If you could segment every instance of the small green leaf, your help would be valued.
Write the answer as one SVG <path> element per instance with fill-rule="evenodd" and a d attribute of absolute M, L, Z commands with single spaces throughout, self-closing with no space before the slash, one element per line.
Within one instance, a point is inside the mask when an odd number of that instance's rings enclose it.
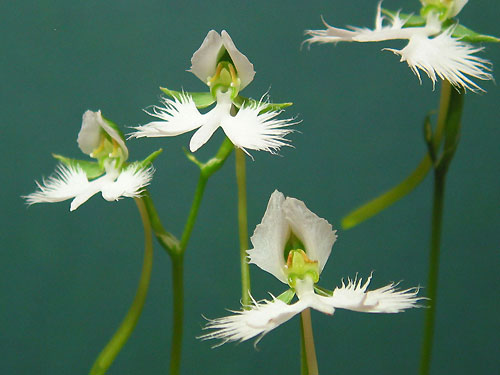
<path fill-rule="evenodd" d="M 52 154 L 52 156 L 64 164 L 69 167 L 74 167 L 78 166 L 84 171 L 89 179 L 93 179 L 98 177 L 102 175 L 105 171 L 99 164 L 98 162 L 82 160 L 73 159 L 65 157 L 61 155 L 56 154 Z"/>
<path fill-rule="evenodd" d="M 276 298 L 288 304 L 290 303 L 293 298 L 295 294 L 294 290 L 293 289 L 289 289 L 281 294 Z"/>
<path fill-rule="evenodd" d="M 469 43 L 490 42 L 500 42 L 499 38 L 493 36 L 481 34 L 474 31 L 460 24 L 455 19 L 449 19 L 442 24 L 443 29 L 446 29 L 450 27 L 454 27 L 452 35 L 453 37 Z M 425 26 L 426 22 L 425 18 L 419 15 L 414 15 L 402 13 L 399 13 L 399 18 L 406 21 L 403 28 L 414 27 L 420 27 Z M 398 13 L 383 8 L 381 12 L 390 17 L 395 17 Z"/>
<path fill-rule="evenodd" d="M 156 151 L 155 151 L 145 158 L 144 160 L 136 162 L 136 163 L 140 165 L 141 168 L 146 168 L 161 154 L 163 150 L 161 148 Z"/>
<path fill-rule="evenodd" d="M 216 100 L 210 92 L 181 92 L 168 89 L 169 88 L 160 87 L 161 91 L 173 98 L 180 100 L 182 94 L 191 96 L 197 108 L 204 108 L 209 106 L 213 104 Z"/>
<path fill-rule="evenodd" d="M 261 102 L 261 103 L 265 105 L 262 111 L 261 110 L 262 113 L 272 111 L 279 111 L 292 105 L 294 104 L 292 102 L 280 103 Z M 233 101 L 233 102 L 236 106 L 236 107 L 240 108 L 243 106 L 255 106 L 260 103 L 259 102 L 253 99 L 247 98 L 241 96 L 237 96 Z"/>

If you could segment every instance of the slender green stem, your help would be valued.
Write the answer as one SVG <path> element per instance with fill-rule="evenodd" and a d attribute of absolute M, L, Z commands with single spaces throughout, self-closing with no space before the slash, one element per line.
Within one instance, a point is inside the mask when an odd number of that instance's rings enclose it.
<path fill-rule="evenodd" d="M 237 148 L 235 151 L 236 163 L 236 175 L 238 190 L 238 216 L 239 236 L 240 252 L 241 272 L 242 302 L 243 306 L 248 306 L 250 303 L 250 292 L 251 290 L 249 265 L 247 261 L 248 239 L 247 210 L 246 181 L 246 175 L 245 154 L 241 149 Z"/>
<path fill-rule="evenodd" d="M 422 375 L 430 373 L 431 356 L 432 352 L 433 340 L 435 321 L 435 316 L 437 301 L 438 278 L 439 272 L 439 264 L 440 242 L 442 230 L 442 220 L 444 199 L 445 177 L 445 173 L 441 173 L 436 170 L 434 182 L 434 193 L 433 202 L 432 221 L 431 244 L 429 258 L 429 270 L 427 288 L 427 293 L 430 300 L 430 304 L 426 312 L 422 349 L 420 374 Z"/>
<path fill-rule="evenodd" d="M 183 276 L 183 262 L 184 258 L 183 254 L 178 254 L 173 256 L 172 257 L 172 271 L 173 305 L 172 340 L 170 366 L 170 374 L 175 375 L 180 374 L 182 348 L 184 308 L 183 299 L 184 295 Z"/>
<path fill-rule="evenodd" d="M 318 375 L 318 367 L 316 355 L 312 326 L 311 314 L 309 308 L 306 309 L 301 312 L 301 337 L 302 341 L 301 346 L 301 375 Z"/>
<path fill-rule="evenodd" d="M 144 246 L 145 250 L 141 276 L 135 297 L 129 310 L 118 329 L 106 346 L 101 352 L 95 362 L 90 372 L 91 375 L 104 375 L 111 365 L 118 354 L 127 341 L 135 327 L 141 314 L 147 294 L 150 280 L 153 256 L 153 251 L 151 227 L 145 204 L 143 199 L 136 198 L 135 200 L 140 213 L 144 229 Z"/>
<path fill-rule="evenodd" d="M 341 224 L 344 229 L 349 229 L 357 225 L 382 211 L 405 196 L 421 183 L 432 167 L 432 161 L 429 155 L 426 155 L 421 161 L 415 170 L 405 179 L 400 183 L 386 192 L 372 200 L 364 204 L 347 215 L 343 218 Z M 436 129 L 433 138 L 433 145 L 436 150 L 441 142 L 444 129 L 450 101 L 451 93 L 453 89 L 448 81 L 443 81 L 441 90 L 440 105 L 438 116 Z"/>
<path fill-rule="evenodd" d="M 182 236 L 180 242 L 178 253 L 183 254 L 187 247 L 197 216 L 200 207 L 207 181 L 207 177 L 205 177 L 203 173 L 200 173 L 197 186 L 187 221 L 186 222 Z"/>
<path fill-rule="evenodd" d="M 429 270 L 427 288 L 430 304 L 426 312 L 424 331 L 421 354 L 420 375 L 427 375 L 430 373 L 437 301 L 439 270 L 439 260 L 445 188 L 446 175 L 456 150 L 460 136 L 461 118 L 463 106 L 463 95 L 459 92 L 454 90 L 450 93 L 445 121 L 445 139 L 443 149 L 440 157 L 434 160 L 434 185 L 430 248 L 429 259 Z M 438 150 L 436 147 L 435 153 L 436 155 Z"/>

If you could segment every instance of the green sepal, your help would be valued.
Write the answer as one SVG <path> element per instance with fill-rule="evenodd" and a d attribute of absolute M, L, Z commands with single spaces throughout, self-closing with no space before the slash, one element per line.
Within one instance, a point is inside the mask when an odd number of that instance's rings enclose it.
<path fill-rule="evenodd" d="M 295 291 L 292 289 L 288 289 L 288 290 L 282 293 L 277 297 L 276 298 L 286 303 L 287 304 L 289 304 L 295 295 Z"/>
<path fill-rule="evenodd" d="M 164 151 L 161 148 L 156 151 L 155 151 L 145 158 L 144 160 L 135 162 L 135 163 L 139 165 L 141 169 L 143 169 L 149 167 L 152 162 Z"/>
<path fill-rule="evenodd" d="M 280 103 L 260 102 L 265 105 L 261 113 L 272 111 L 279 111 L 292 105 L 292 102 Z M 238 95 L 233 101 L 233 103 L 236 107 L 240 108 L 243 106 L 255 106 L 259 104 L 259 101 Z"/>
<path fill-rule="evenodd" d="M 167 88 L 161 87 L 160 86 L 160 90 L 169 96 L 176 99 L 180 100 L 182 95 L 190 95 L 193 100 L 197 108 L 205 108 L 213 104 L 216 100 L 210 92 L 183 92 L 171 90 Z"/>
<path fill-rule="evenodd" d="M 449 19 L 442 23 L 442 29 L 447 29 L 450 27 L 455 26 L 452 35 L 453 37 L 469 43 L 490 42 L 500 42 L 500 38 L 488 35 L 481 34 L 474 31 L 460 24 L 455 20 Z M 413 15 L 409 14 L 399 13 L 400 18 L 406 21 L 403 27 L 405 28 L 410 27 L 420 27 L 425 26 L 426 22 L 425 18 L 419 15 Z M 382 9 L 382 13 L 390 17 L 395 17 L 398 13 L 386 9 Z"/>
<path fill-rule="evenodd" d="M 101 112 L 101 116 L 106 123 L 117 132 L 120 137 L 124 142 L 126 141 L 125 137 L 123 133 L 118 126 L 118 125 L 111 120 L 103 116 Z M 108 133 L 107 135 L 110 137 Z"/>
<path fill-rule="evenodd" d="M 319 295 L 327 297 L 331 297 L 333 295 L 333 291 L 327 289 L 319 286 L 317 286 L 315 284 L 314 288 L 315 292 Z"/>
<path fill-rule="evenodd" d="M 56 154 L 52 154 L 53 157 L 58 160 L 65 165 L 69 167 L 73 167 L 73 168 L 77 166 L 81 168 L 86 174 L 89 179 L 93 179 L 98 177 L 105 173 L 105 169 L 97 162 L 84 160 L 80 160 L 68 158 L 61 155 Z"/>

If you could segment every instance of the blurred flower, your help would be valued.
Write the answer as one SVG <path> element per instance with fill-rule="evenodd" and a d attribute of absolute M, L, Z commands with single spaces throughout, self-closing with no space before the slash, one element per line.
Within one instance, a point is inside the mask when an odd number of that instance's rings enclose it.
<path fill-rule="evenodd" d="M 69 211 L 73 211 L 95 194 L 101 192 L 104 199 L 111 201 L 117 200 L 123 197 L 139 197 L 144 187 L 148 185 L 152 178 L 153 168 L 145 166 L 141 163 L 124 164 L 128 156 L 128 151 L 121 133 L 115 124 L 103 118 L 101 112 L 86 111 L 83 116 L 82 126 L 78 136 L 78 145 L 83 152 L 97 159 L 97 162 L 70 159 L 57 155 L 53 155 L 62 162 L 57 168 L 54 175 L 44 180 L 41 184 L 37 182 L 38 190 L 24 197 L 28 204 L 47 202 L 58 202 L 73 198 Z"/>
<path fill-rule="evenodd" d="M 132 133 L 131 137 L 154 137 L 175 136 L 197 129 L 190 141 L 190 149 L 193 153 L 206 143 L 220 126 L 235 146 L 242 149 L 263 150 L 273 153 L 290 142 L 284 137 L 291 132 L 287 127 L 296 124 L 290 119 L 275 119 L 281 112 L 262 99 L 258 101 L 245 100 L 238 96 L 239 92 L 249 84 L 253 79 L 255 72 L 252 65 L 245 55 L 238 51 L 228 33 L 224 30 L 220 35 L 212 29 L 207 35 L 201 46 L 194 54 L 191 60 L 192 64 L 190 71 L 208 85 L 213 99 L 198 107 L 205 107 L 216 102 L 215 108 L 204 114 L 199 112 L 196 102 L 192 94 L 182 92 L 171 99 L 163 98 L 163 107 L 154 106 L 150 115 L 159 119 L 142 126 L 135 127 L 136 132 Z"/>
<path fill-rule="evenodd" d="M 323 20 L 327 28 L 323 30 L 307 30 L 306 34 L 312 36 L 304 42 L 311 43 L 336 43 L 341 41 L 370 42 L 375 42 L 396 39 L 409 39 L 407 46 L 400 50 L 384 48 L 400 56 L 402 61 L 406 61 L 411 69 L 420 80 L 419 69 L 426 73 L 435 85 L 437 77 L 449 82 L 456 87 L 470 90 L 475 92 L 483 90 L 471 79 L 492 80 L 490 62 L 474 55 L 483 49 L 482 47 L 475 47 L 452 35 L 459 24 L 443 27 L 447 18 L 456 16 L 467 1 L 432 0 L 434 1 L 424 1 L 425 25 L 418 27 L 405 27 L 410 17 L 401 18 L 399 13 L 391 14 L 388 19 L 381 14 L 381 1 L 378 5 L 374 29 L 350 27 L 350 30 L 336 28 L 329 25 Z M 386 25 L 383 21 L 388 21 Z"/>
<path fill-rule="evenodd" d="M 261 223 L 256 228 L 251 240 L 254 248 L 248 251 L 250 262 L 273 275 L 284 283 L 289 285 L 291 289 L 271 301 L 253 301 L 253 305 L 233 315 L 209 321 L 205 329 L 215 330 L 200 337 L 204 339 L 220 339 L 224 343 L 230 341 L 244 341 L 258 335 L 262 336 L 307 308 L 312 308 L 330 315 L 338 308 L 371 313 L 396 313 L 415 306 L 421 298 L 417 296 L 418 288 L 398 290 L 397 285 L 392 283 L 376 290 L 367 290 L 371 276 L 364 282 L 356 278 L 330 292 L 315 286 L 330 254 L 333 245 L 337 237 L 330 224 L 310 211 L 303 202 L 293 198 L 285 198 L 282 193 L 275 191 L 271 196 L 268 206 Z M 296 303 L 289 304 L 295 293 L 299 299 Z"/>

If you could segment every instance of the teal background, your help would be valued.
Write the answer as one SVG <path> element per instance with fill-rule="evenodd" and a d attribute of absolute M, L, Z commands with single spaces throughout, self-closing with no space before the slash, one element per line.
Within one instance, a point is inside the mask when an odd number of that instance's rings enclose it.
<path fill-rule="evenodd" d="M 228 31 L 238 47 L 253 63 L 258 75 L 242 94 L 259 99 L 268 89 L 272 100 L 296 103 L 282 115 L 302 120 L 292 138 L 294 148 L 283 148 L 280 156 L 252 151 L 255 161 L 248 161 L 249 233 L 260 221 L 273 189 L 304 201 L 310 209 L 339 228 L 341 217 L 354 207 L 392 186 L 413 169 L 425 152 L 422 136 L 423 115 L 437 107 L 439 93 L 424 76 L 422 85 L 400 59 L 381 47 L 403 48 L 404 41 L 363 44 L 316 45 L 300 50 L 304 28 L 322 29 L 321 13 L 332 26 L 358 25 L 372 27 L 376 1 L 209 1 L 45 1 L 1 2 L 0 7 L 0 102 L 2 122 L 0 144 L 2 173 L 0 307 L 0 374 L 85 374 L 122 319 L 134 295 L 142 260 L 142 226 L 132 199 L 109 204 L 98 195 L 70 214 L 68 202 L 27 207 L 20 197 L 35 190 L 34 180 L 51 174 L 56 164 L 50 153 L 82 157 L 75 141 L 85 109 L 99 110 L 124 128 L 151 121 L 142 109 L 159 102 L 159 85 L 200 92 L 206 87 L 188 70 L 191 56 L 210 29 Z M 499 370 L 499 229 L 500 173 L 499 87 L 492 82 L 480 82 L 487 94 L 466 93 L 462 140 L 447 183 L 433 374 L 492 374 Z M 225 308 L 238 309 L 240 299 L 234 157 L 209 182 L 186 258 L 186 310 L 183 373 L 257 374 L 299 373 L 298 317 L 268 334 L 255 348 L 251 342 L 211 349 L 209 343 L 197 340 L 206 317 L 215 318 L 227 314 Z M 374 273 L 373 288 L 401 279 L 403 287 L 426 285 L 432 182 L 430 177 L 409 196 L 375 218 L 352 230 L 341 231 L 319 284 L 332 288 L 344 277 Z M 371 315 L 338 310 L 333 317 L 312 313 L 320 368 L 322 374 L 417 374 L 424 309 L 393 315 Z M 160 374 L 168 372 L 171 325 L 171 272 L 168 258 L 157 245 L 149 296 L 138 326 L 108 374 Z M 150 190 L 167 228 L 180 236 L 196 183 L 197 170 L 180 151 L 190 140 L 190 134 L 172 138 L 132 140 L 128 143 L 132 159 L 140 159 L 161 146 L 165 150 L 155 163 L 156 171 Z M 471 1 L 459 16 L 463 23 L 486 34 L 498 34 L 499 3 Z M 285 290 L 280 282 L 252 265 L 253 294 L 258 300 Z M 214 154 L 223 138 L 221 130 L 197 154 L 202 160 Z M 386 8 L 418 11 L 418 1 L 386 1 Z M 489 44 L 479 56 L 500 63 L 500 46 Z"/>

